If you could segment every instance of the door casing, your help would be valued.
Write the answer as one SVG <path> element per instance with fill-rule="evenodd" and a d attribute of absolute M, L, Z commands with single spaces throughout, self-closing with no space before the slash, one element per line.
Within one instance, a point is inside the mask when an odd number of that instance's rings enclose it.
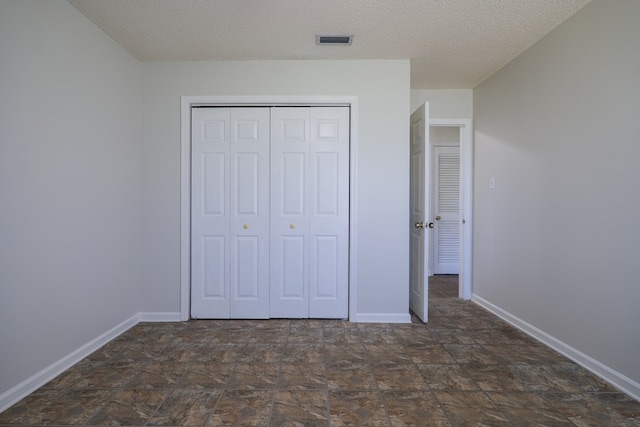
<path fill-rule="evenodd" d="M 250 106 L 350 106 L 349 200 L 349 319 L 353 321 L 356 314 L 357 272 L 357 211 L 357 160 L 358 98 L 354 96 L 202 96 L 181 96 L 181 201 L 180 238 L 181 242 L 180 289 L 180 320 L 185 321 L 190 318 L 190 284 L 191 254 L 190 250 L 191 240 L 190 210 L 191 204 L 191 107 L 196 106 L 223 106 L 227 107 Z"/>
<path fill-rule="evenodd" d="M 459 297 L 467 300 L 471 299 L 472 291 L 472 231 L 473 227 L 472 214 L 473 152 L 472 129 L 471 130 L 472 123 L 470 119 L 442 119 L 430 118 L 430 127 L 438 126 L 453 127 L 459 127 L 460 131 L 460 214 L 461 218 L 459 248 L 460 252 L 459 265 Z"/>

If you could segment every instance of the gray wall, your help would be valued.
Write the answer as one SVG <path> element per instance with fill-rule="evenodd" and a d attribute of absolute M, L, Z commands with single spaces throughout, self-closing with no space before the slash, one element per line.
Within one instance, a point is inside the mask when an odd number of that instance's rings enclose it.
<path fill-rule="evenodd" d="M 1 0 L 0 5 L 0 372 L 0 395 L 140 311 L 141 242 L 140 163 L 140 64 L 66 1 Z"/>
<path fill-rule="evenodd" d="M 600 362 L 638 385 L 640 378 L 640 191 L 640 2 L 636 0 L 595 0 L 474 90 L 475 160 L 474 223 L 474 294 L 585 355 L 597 366 Z M 489 177 L 495 177 L 496 189 L 489 190 Z"/>
<path fill-rule="evenodd" d="M 144 153 L 143 204 L 144 312 L 178 312 L 180 308 L 180 98 L 185 95 L 250 96 L 358 96 L 357 195 L 357 218 L 358 236 L 352 244 L 357 252 L 357 283 L 350 284 L 355 293 L 357 317 L 380 315 L 408 319 L 409 278 L 408 271 L 409 162 L 408 125 L 410 93 L 408 60 L 375 61 L 238 61 L 160 62 L 143 64 L 143 137 Z"/>
<path fill-rule="evenodd" d="M 429 110 L 430 118 L 445 119 L 471 119 L 473 115 L 473 89 L 436 89 L 432 90 L 424 89 L 411 89 L 410 110 L 412 113 L 425 102 L 429 102 Z"/>

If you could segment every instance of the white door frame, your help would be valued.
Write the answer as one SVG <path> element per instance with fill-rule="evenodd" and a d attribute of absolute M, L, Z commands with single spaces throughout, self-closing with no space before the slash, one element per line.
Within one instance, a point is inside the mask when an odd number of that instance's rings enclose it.
<path fill-rule="evenodd" d="M 349 319 L 353 321 L 356 315 L 357 267 L 357 186 L 358 98 L 353 96 L 181 96 L 181 174 L 180 179 L 181 183 L 180 242 L 181 251 L 180 280 L 180 320 L 185 321 L 190 318 L 190 276 L 191 262 L 190 243 L 191 227 L 190 220 L 191 198 L 191 107 L 196 106 L 225 106 L 229 107 L 240 106 L 350 106 L 350 146 L 349 177 Z"/>
<path fill-rule="evenodd" d="M 472 291 L 472 196 L 473 170 L 473 145 L 470 119 L 442 119 L 430 118 L 430 126 L 460 127 L 460 197 L 461 217 L 459 251 L 460 249 L 459 268 L 459 297 L 467 300 L 471 299 Z"/>

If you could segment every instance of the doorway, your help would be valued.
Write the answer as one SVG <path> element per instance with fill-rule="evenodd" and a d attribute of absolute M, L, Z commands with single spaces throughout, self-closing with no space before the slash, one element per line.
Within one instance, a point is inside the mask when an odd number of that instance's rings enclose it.
<path fill-rule="evenodd" d="M 471 256 L 472 205 L 471 200 L 472 188 L 472 159 L 471 121 L 467 119 L 430 119 L 430 138 L 431 160 L 430 169 L 432 174 L 430 194 L 432 202 L 430 215 L 435 225 L 435 232 L 429 234 L 430 257 L 429 262 L 429 282 L 451 284 L 457 282 L 457 294 L 459 298 L 470 299 L 472 291 Z M 438 174 L 443 181 L 438 185 Z M 442 203 L 442 207 L 438 206 L 438 198 Z M 457 186 L 457 191 L 453 191 L 453 186 Z"/>
<path fill-rule="evenodd" d="M 459 273 L 460 227 L 460 160 L 459 127 L 432 126 L 430 130 L 430 135 L 431 163 L 429 169 L 431 174 L 430 185 L 430 217 L 433 221 L 434 227 L 429 237 L 430 253 L 428 264 L 429 275 L 450 275 Z"/>
<path fill-rule="evenodd" d="M 471 299 L 471 238 L 472 234 L 471 205 L 472 158 L 471 123 L 466 119 L 429 119 L 429 103 L 427 101 L 411 114 L 410 119 L 410 234 L 410 288 L 409 309 L 424 322 L 428 322 L 429 269 L 432 233 L 436 219 L 432 217 L 431 174 L 432 169 L 430 136 L 432 127 L 445 126 L 457 128 L 459 137 L 458 145 L 460 146 L 458 164 L 459 176 L 457 180 L 459 184 L 457 211 L 457 221 L 454 216 L 454 227 L 458 228 L 459 249 L 458 266 L 458 297 L 465 299 Z M 452 197 L 457 197 L 454 190 Z"/>

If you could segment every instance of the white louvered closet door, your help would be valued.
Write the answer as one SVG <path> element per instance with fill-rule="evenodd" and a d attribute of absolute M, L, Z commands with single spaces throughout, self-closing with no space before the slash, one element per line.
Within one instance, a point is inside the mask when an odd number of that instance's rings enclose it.
<path fill-rule="evenodd" d="M 345 107 L 292 107 L 272 109 L 271 154 L 271 246 L 270 318 L 348 318 L 348 233 L 349 109 Z"/>
<path fill-rule="evenodd" d="M 195 318 L 268 318 L 269 278 L 269 110 L 265 108 L 193 108 L 192 113 L 192 166 L 191 259 L 191 315 Z"/>
<path fill-rule="evenodd" d="M 459 238 L 460 216 L 460 154 L 459 147 L 437 146 L 434 149 L 434 200 L 435 224 L 433 244 L 434 254 L 434 274 L 459 274 Z"/>

